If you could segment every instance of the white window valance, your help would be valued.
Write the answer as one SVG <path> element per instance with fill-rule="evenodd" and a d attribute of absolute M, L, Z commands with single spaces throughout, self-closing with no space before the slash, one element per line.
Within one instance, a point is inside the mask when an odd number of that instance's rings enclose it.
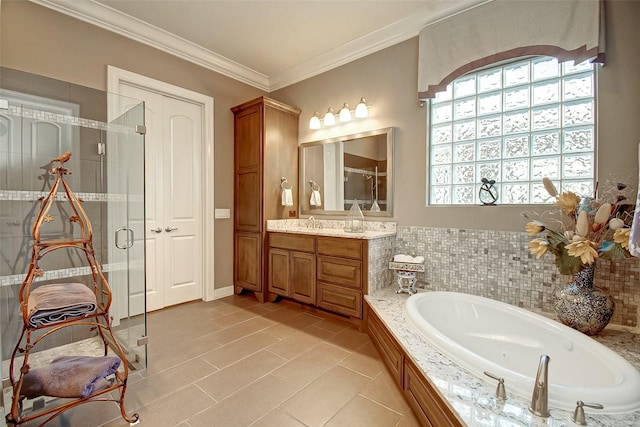
<path fill-rule="evenodd" d="M 418 90 L 420 99 L 433 98 L 437 92 L 445 89 L 447 84 L 469 71 L 500 61 L 527 55 L 544 55 L 556 57 L 561 61 L 572 60 L 579 62 L 590 58 L 595 62 L 604 63 L 604 14 L 602 0 L 493 0 L 427 26 L 419 34 Z"/>

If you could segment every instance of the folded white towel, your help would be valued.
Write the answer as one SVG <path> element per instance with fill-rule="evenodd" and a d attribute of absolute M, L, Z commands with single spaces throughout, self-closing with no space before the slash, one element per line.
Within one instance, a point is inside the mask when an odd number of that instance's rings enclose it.
<path fill-rule="evenodd" d="M 424 258 L 423 256 L 419 256 L 415 257 L 409 255 L 403 254 L 398 254 L 394 256 L 393 260 L 394 262 L 411 263 L 424 263 Z"/>
<path fill-rule="evenodd" d="M 321 195 L 319 190 L 312 190 L 312 193 L 310 199 L 310 205 L 313 206 L 321 206 L 322 204 L 321 199 Z"/>
<path fill-rule="evenodd" d="M 293 206 L 293 200 L 292 189 L 290 188 L 288 189 L 283 189 L 282 194 L 282 206 Z"/>

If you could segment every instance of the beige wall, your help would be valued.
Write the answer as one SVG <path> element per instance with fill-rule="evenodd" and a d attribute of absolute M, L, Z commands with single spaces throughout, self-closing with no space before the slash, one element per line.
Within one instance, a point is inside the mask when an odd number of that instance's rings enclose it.
<path fill-rule="evenodd" d="M 418 42 L 415 38 L 405 42 L 302 82 L 275 92 L 271 95 L 282 101 L 292 103 L 302 109 L 300 124 L 300 141 L 306 142 L 320 139 L 340 133 L 346 134 L 388 126 L 398 127 L 395 136 L 395 218 L 401 225 L 508 230 L 521 230 L 524 224 L 520 214 L 524 209 L 520 207 L 501 206 L 497 207 L 425 207 L 426 193 L 425 109 L 420 107 L 417 101 L 417 56 Z M 599 70 L 598 173 L 601 181 L 614 175 L 620 178 L 631 177 L 633 187 L 637 185 L 638 170 L 637 149 L 640 142 L 640 79 L 637 75 L 640 68 L 640 52 L 636 44 L 640 38 L 640 2 L 628 1 L 606 2 L 607 24 L 607 65 Z M 323 115 L 330 105 L 336 110 L 346 101 L 353 107 L 362 95 L 373 105 L 370 119 L 362 122 L 352 122 L 347 126 L 337 126 L 329 132 L 323 129 L 316 131 L 308 130 L 308 122 L 315 109 Z"/>
<path fill-rule="evenodd" d="M 417 37 L 405 42 L 271 94 L 274 98 L 302 109 L 300 121 L 300 141 L 307 142 L 327 137 L 392 126 L 396 126 L 395 175 L 395 220 L 402 225 L 510 230 L 521 230 L 524 222 L 520 217 L 521 207 L 425 207 L 425 133 L 425 110 L 417 100 Z M 215 99 L 215 206 L 221 208 L 233 208 L 232 176 L 233 154 L 233 118 L 230 107 L 261 95 L 261 91 L 128 39 L 25 1 L 4 1 L 1 5 L 0 32 L 0 62 L 3 66 L 104 90 L 106 86 L 106 64 L 112 65 L 211 96 Z M 632 176 L 633 186 L 637 185 L 637 145 L 640 140 L 640 80 L 637 76 L 640 64 L 637 42 L 640 38 L 640 1 L 613 1 L 606 4 L 608 29 L 607 64 L 599 73 L 598 170 L 601 181 L 611 176 Z M 332 131 L 308 129 L 308 121 L 315 110 L 323 114 L 330 105 L 337 110 L 346 100 L 353 108 L 363 95 L 372 106 L 370 118 L 335 127 Z M 216 220 L 215 264 L 216 288 L 232 284 L 232 220 Z"/>
<path fill-rule="evenodd" d="M 106 90 L 108 64 L 210 96 L 214 98 L 215 190 L 215 208 L 233 208 L 233 165 L 233 114 L 229 111 L 231 107 L 265 94 L 257 89 L 121 36 L 26 1 L 5 1 L 1 3 L 0 32 L 0 64 L 5 67 L 41 75 L 101 90 Z M 233 280 L 232 264 L 233 224 L 231 219 L 217 219 L 215 225 L 215 288 L 232 285 Z"/>

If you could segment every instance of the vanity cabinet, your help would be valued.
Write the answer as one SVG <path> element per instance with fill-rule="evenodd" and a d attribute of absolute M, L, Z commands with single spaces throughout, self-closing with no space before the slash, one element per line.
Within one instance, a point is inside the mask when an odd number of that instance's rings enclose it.
<path fill-rule="evenodd" d="M 274 233 L 269 233 L 268 269 L 268 293 L 287 297 L 303 303 L 314 304 L 316 300 L 315 289 L 316 264 L 315 253 L 315 240 L 313 236 L 290 235 Z"/>
<path fill-rule="evenodd" d="M 268 236 L 268 294 L 283 296 L 301 302 L 317 306 L 332 312 L 362 320 L 363 297 L 366 292 L 366 267 L 367 241 L 362 239 L 338 238 L 288 233 L 270 232 Z"/>
<path fill-rule="evenodd" d="M 301 110 L 266 97 L 261 97 L 232 108 L 234 119 L 234 290 L 238 294 L 244 290 L 253 291 L 260 302 L 264 302 L 264 296 L 266 289 L 266 221 L 270 219 L 278 219 L 297 217 L 297 191 L 293 192 L 293 206 L 281 206 L 281 178 L 285 177 L 291 183 L 298 182 L 298 118 Z"/>

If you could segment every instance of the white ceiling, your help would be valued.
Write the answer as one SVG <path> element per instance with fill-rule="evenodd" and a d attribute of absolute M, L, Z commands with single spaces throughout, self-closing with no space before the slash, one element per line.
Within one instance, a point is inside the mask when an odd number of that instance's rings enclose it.
<path fill-rule="evenodd" d="M 416 36 L 421 28 L 445 17 L 487 1 L 481 0 L 214 0 L 30 0 L 37 3 L 126 36 L 264 90 L 272 91 L 300 81 Z"/>

